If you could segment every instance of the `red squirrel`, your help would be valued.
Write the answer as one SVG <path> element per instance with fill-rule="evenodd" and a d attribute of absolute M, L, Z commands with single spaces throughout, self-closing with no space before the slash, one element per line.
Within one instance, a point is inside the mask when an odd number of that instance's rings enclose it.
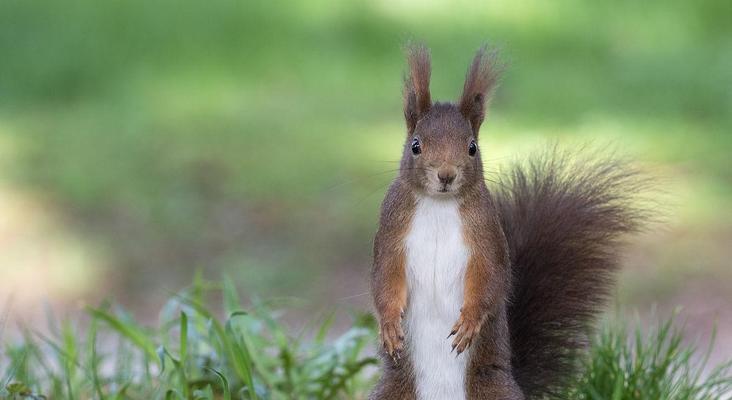
<path fill-rule="evenodd" d="M 639 228 L 640 216 L 632 204 L 636 186 L 635 172 L 611 159 L 580 161 L 552 150 L 527 164 L 517 164 L 489 189 L 485 182 L 478 139 L 488 100 L 498 79 L 495 56 L 482 48 L 473 58 L 458 103 L 432 102 L 429 89 L 431 69 L 429 51 L 421 45 L 408 48 L 409 73 L 404 84 L 404 114 L 407 132 L 399 174 L 389 188 L 382 205 L 380 225 L 375 238 L 371 288 L 380 329 L 383 372 L 369 399 L 482 399 L 515 400 L 555 396 L 577 370 L 577 354 L 583 350 L 590 327 L 612 288 L 620 236 Z"/>

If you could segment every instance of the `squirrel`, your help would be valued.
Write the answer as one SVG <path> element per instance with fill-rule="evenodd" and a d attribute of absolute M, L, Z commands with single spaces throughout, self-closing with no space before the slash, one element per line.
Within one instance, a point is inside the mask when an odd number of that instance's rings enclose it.
<path fill-rule="evenodd" d="M 640 186 L 637 173 L 625 163 L 609 158 L 578 160 L 563 152 L 553 150 L 527 162 L 516 164 L 489 189 L 485 181 L 478 138 L 487 103 L 498 80 L 499 70 L 496 54 L 482 47 L 471 62 L 458 103 L 432 102 L 429 89 L 431 69 L 430 53 L 425 46 L 413 45 L 407 48 L 409 72 L 404 82 L 404 113 L 407 131 L 399 173 L 386 192 L 374 245 L 371 291 L 380 329 L 382 375 L 368 398 L 377 399 L 493 399 L 510 400 L 557 397 L 577 371 L 579 356 L 586 347 L 591 327 L 613 288 L 621 235 L 638 230 L 643 217 L 633 199 Z"/>

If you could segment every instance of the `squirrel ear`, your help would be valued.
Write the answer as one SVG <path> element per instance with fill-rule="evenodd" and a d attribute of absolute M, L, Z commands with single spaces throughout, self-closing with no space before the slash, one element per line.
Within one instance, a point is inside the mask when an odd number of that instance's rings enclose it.
<path fill-rule="evenodd" d="M 409 74 L 404 80 L 404 87 L 403 91 L 404 101 L 404 114 L 408 130 L 410 134 L 414 131 L 416 124 L 420 117 L 430 109 L 431 105 L 431 100 L 429 87 L 431 71 L 431 64 L 429 50 L 422 45 L 408 45 L 406 50 L 409 67 Z"/>
<path fill-rule="evenodd" d="M 480 126 L 484 119 L 485 115 L 485 103 L 490 96 L 497 82 L 500 70 L 497 60 L 497 53 L 494 51 L 486 53 L 487 49 L 484 45 L 477 52 L 467 73 L 462 94 L 459 103 L 459 109 L 463 116 L 470 121 L 475 136 L 477 137 Z"/>

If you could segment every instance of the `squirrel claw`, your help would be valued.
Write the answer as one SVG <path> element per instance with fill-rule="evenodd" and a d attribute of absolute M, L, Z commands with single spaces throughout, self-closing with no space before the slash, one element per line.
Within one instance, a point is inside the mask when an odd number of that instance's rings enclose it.
<path fill-rule="evenodd" d="M 382 322 L 380 331 L 382 342 L 384 352 L 390 357 L 391 357 L 395 364 L 398 364 L 398 361 L 401 357 L 401 352 L 403 347 L 404 335 L 401 325 L 401 321 L 398 319 L 393 319 Z"/>
<path fill-rule="evenodd" d="M 481 320 L 473 318 L 466 318 L 466 313 L 462 312 L 458 320 L 455 324 L 451 333 L 448 337 L 449 338 L 454 335 L 456 335 L 452 343 L 452 348 L 451 353 L 457 349 L 456 357 L 465 351 L 471 344 L 473 340 L 477 335 L 479 333 L 482 322 Z"/>

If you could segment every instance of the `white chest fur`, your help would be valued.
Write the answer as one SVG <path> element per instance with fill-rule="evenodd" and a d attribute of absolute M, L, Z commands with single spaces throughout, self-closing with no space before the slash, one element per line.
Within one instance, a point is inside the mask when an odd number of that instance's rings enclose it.
<path fill-rule="evenodd" d="M 411 227 L 406 237 L 407 271 L 409 302 L 405 317 L 407 336 L 406 340 L 414 370 L 418 400 L 465 399 L 465 373 L 468 356 L 467 352 L 457 357 L 455 353 L 451 353 L 451 340 L 446 339 L 453 325 L 458 319 L 463 297 L 465 271 L 469 255 L 469 250 L 464 240 L 459 206 L 455 200 L 425 197 L 418 199 Z"/>

